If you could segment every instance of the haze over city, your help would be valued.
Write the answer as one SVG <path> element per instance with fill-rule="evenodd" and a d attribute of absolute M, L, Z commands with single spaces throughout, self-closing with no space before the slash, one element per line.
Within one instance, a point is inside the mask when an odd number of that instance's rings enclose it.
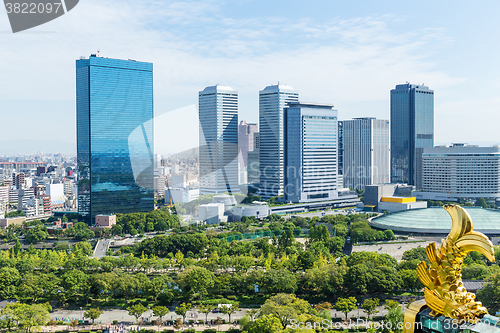
<path fill-rule="evenodd" d="M 3 124 L 17 124 L 3 127 L 0 133 L 0 154 L 51 152 L 76 153 L 75 108 L 75 59 L 100 51 L 100 56 L 123 59 L 129 58 L 154 63 L 155 124 L 156 154 L 171 154 L 198 146 L 198 125 L 195 120 L 198 91 L 209 85 L 218 84 L 229 85 L 239 92 L 239 119 L 258 122 L 258 91 L 271 84 L 288 84 L 301 93 L 301 99 L 335 104 L 340 119 L 367 116 L 389 119 L 389 90 L 401 83 L 425 84 L 435 91 L 435 144 L 463 142 L 487 145 L 498 143 L 494 119 L 499 109 L 497 93 L 499 70 L 492 66 L 498 53 L 498 43 L 492 42 L 498 34 L 496 15 L 500 5 L 494 1 L 481 6 L 466 2 L 420 2 L 418 6 L 402 5 L 394 0 L 381 4 L 362 0 L 349 5 L 339 1 L 310 3 L 276 1 L 271 4 L 263 1 L 224 2 L 218 1 L 162 2 L 158 1 L 122 2 L 86 0 L 80 3 L 74 11 L 58 19 L 25 32 L 11 34 L 7 14 L 0 13 L 1 73 L 0 107 Z M 182 108 L 174 114 L 168 112 Z"/>

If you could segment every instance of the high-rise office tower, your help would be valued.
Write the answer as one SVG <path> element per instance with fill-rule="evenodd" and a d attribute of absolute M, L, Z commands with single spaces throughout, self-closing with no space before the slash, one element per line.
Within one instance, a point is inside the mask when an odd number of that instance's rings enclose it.
<path fill-rule="evenodd" d="M 153 64 L 131 60 L 122 60 L 98 57 L 92 55 L 87 59 L 76 60 L 76 83 L 78 178 L 78 208 L 80 216 L 88 223 L 93 223 L 95 215 L 102 214 L 154 211 L 153 155 L 154 151 L 153 134 Z"/>
<path fill-rule="evenodd" d="M 285 159 L 285 177 L 284 196 L 286 201 L 296 202 L 326 201 L 338 197 L 337 176 L 337 151 L 338 147 L 337 136 L 337 110 L 333 110 L 333 105 L 326 104 L 306 103 L 290 103 L 284 112 L 285 118 Z"/>
<path fill-rule="evenodd" d="M 299 97 L 298 92 L 289 86 L 279 84 L 268 86 L 259 92 L 259 119 L 260 153 L 260 188 L 259 193 L 262 197 L 267 199 L 274 196 L 283 195 L 284 181 L 284 109 L 289 102 L 298 102 Z"/>
<path fill-rule="evenodd" d="M 367 185 L 383 183 L 390 183 L 390 132 L 389 121 L 372 118 L 356 118 L 352 120 L 343 120 L 343 127 L 344 174 L 343 176 L 344 186 L 351 188 L 362 189 Z"/>
<path fill-rule="evenodd" d="M 406 183 L 411 185 L 415 185 L 418 189 L 422 189 L 422 158 L 423 148 L 433 147 L 434 143 L 434 91 L 423 85 L 416 85 L 408 83 L 398 85 L 391 92 L 391 114 L 390 118 L 391 134 L 391 179 L 393 183 Z"/>
<path fill-rule="evenodd" d="M 344 154 L 343 141 L 343 121 L 338 121 L 338 156 L 337 161 L 338 159 L 338 170 L 337 181 L 338 189 L 340 189 L 344 188 L 343 169 L 343 158 Z"/>
<path fill-rule="evenodd" d="M 217 85 L 208 87 L 199 93 L 199 119 L 200 125 L 199 140 L 200 144 L 199 153 L 200 187 L 200 194 L 221 193 L 228 192 L 233 193 L 239 191 L 238 182 L 238 93 L 230 87 Z"/>
<path fill-rule="evenodd" d="M 253 135 L 254 150 L 248 152 L 247 167 L 247 183 L 253 186 L 258 188 L 260 181 L 260 137 L 259 132 L 255 132 Z"/>
<path fill-rule="evenodd" d="M 343 157 L 344 153 L 343 134 L 343 121 L 338 121 L 338 173 L 339 175 L 343 175 Z"/>
<path fill-rule="evenodd" d="M 247 167 L 248 153 L 255 149 L 254 140 L 254 133 L 258 132 L 258 125 L 256 124 L 248 123 L 243 119 L 238 126 L 238 144 L 240 152 L 239 159 L 239 166 L 240 184 L 243 184 L 247 182 Z"/>

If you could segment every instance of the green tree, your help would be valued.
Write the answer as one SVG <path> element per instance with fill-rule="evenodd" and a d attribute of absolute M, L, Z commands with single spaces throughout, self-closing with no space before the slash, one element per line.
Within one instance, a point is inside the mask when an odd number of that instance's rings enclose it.
<path fill-rule="evenodd" d="M 183 317 L 183 322 L 185 322 L 186 313 L 192 309 L 192 305 L 189 303 L 183 303 L 179 305 L 181 306 L 175 308 L 175 313 Z"/>
<path fill-rule="evenodd" d="M 495 313 L 500 310 L 500 273 L 496 273 L 486 278 L 486 283 L 482 289 L 478 290 L 477 294 L 478 300 L 482 302 L 484 306 L 486 306 L 490 313 Z"/>
<path fill-rule="evenodd" d="M 422 288 L 423 286 L 419 280 L 416 271 L 416 269 L 403 269 L 397 272 L 401 280 L 401 287 L 406 290 L 413 290 Z"/>
<path fill-rule="evenodd" d="M 205 323 L 208 322 L 208 316 L 215 308 L 214 306 L 210 305 L 201 305 L 199 306 L 198 307 L 198 311 L 199 311 L 204 314 L 205 314 L 206 318 Z"/>
<path fill-rule="evenodd" d="M 426 249 L 423 247 L 417 247 L 419 248 L 415 248 L 405 251 L 403 254 L 402 260 L 405 261 L 410 261 L 416 259 L 420 262 L 425 260 L 428 265 L 429 263 L 426 253 Z"/>
<path fill-rule="evenodd" d="M 14 253 L 16 256 L 21 252 L 22 248 L 22 246 L 20 242 L 19 243 L 19 239 L 16 238 L 16 243 L 13 248 Z"/>
<path fill-rule="evenodd" d="M 12 267 L 0 267 L 0 299 L 6 299 L 15 298 L 21 277 L 18 270 Z"/>
<path fill-rule="evenodd" d="M 372 298 L 368 299 L 365 299 L 361 306 L 361 307 L 367 315 L 369 319 L 371 316 L 379 312 L 377 309 L 380 303 L 380 300 L 377 298 Z"/>
<path fill-rule="evenodd" d="M 303 314 L 309 314 L 311 310 L 311 306 L 307 301 L 297 298 L 295 295 L 291 294 L 280 293 L 267 299 L 261 308 L 260 312 L 259 317 L 269 316 L 273 316 L 279 319 L 283 329 L 285 329 L 289 324 L 291 320 L 297 318 L 298 315 Z"/>
<path fill-rule="evenodd" d="M 169 313 L 169 309 L 167 307 L 163 306 L 156 306 L 152 308 L 153 314 L 159 318 L 161 320 L 165 315 Z"/>
<path fill-rule="evenodd" d="M 172 294 L 168 284 L 172 283 L 172 278 L 171 278 L 167 275 L 161 275 L 163 276 L 156 277 L 152 279 L 149 285 L 148 291 L 151 296 L 153 296 L 155 302 L 157 301 L 158 297 L 164 297 L 168 294 Z"/>
<path fill-rule="evenodd" d="M 389 229 L 388 229 L 384 231 L 385 239 L 388 240 L 395 240 L 396 238 L 393 231 Z"/>
<path fill-rule="evenodd" d="M 345 314 L 346 320 L 347 320 L 348 313 L 356 309 L 357 308 L 356 304 L 357 300 L 353 297 L 348 297 L 350 298 L 338 298 L 337 301 L 334 306 L 334 309 L 341 312 Z"/>
<path fill-rule="evenodd" d="M 53 274 L 34 274 L 28 273 L 22 281 L 19 289 L 20 293 L 23 297 L 29 298 L 33 302 L 37 302 L 40 298 L 51 299 L 55 294 L 58 286 L 60 282 L 58 278 Z"/>
<path fill-rule="evenodd" d="M 92 323 L 94 323 L 95 319 L 98 319 L 104 312 L 103 310 L 99 310 L 99 308 L 90 308 L 90 309 L 84 312 L 84 318 L 88 318 L 92 319 Z"/>
<path fill-rule="evenodd" d="M 252 322 L 253 321 L 254 321 L 255 316 L 259 313 L 260 310 L 258 309 L 250 309 L 245 311 L 246 315 L 248 315 Z"/>
<path fill-rule="evenodd" d="M 19 316 L 20 312 L 18 308 L 25 304 L 19 303 L 7 303 L 5 307 L 2 309 L 0 309 L 0 327 L 5 328 L 6 328 L 10 331 L 19 321 Z"/>
<path fill-rule="evenodd" d="M 280 333 L 284 332 L 280 319 L 273 315 L 264 315 L 249 323 L 244 327 L 244 332 L 253 333 Z"/>
<path fill-rule="evenodd" d="M 83 291 L 88 280 L 88 276 L 80 270 L 73 269 L 65 272 L 61 278 L 61 284 L 64 288 L 66 295 L 69 299 L 71 297 L 75 297 L 75 302 L 77 301 L 76 297 L 78 292 L 83 292 Z"/>
<path fill-rule="evenodd" d="M 28 333 L 34 330 L 40 330 L 40 326 L 42 326 L 46 324 L 50 318 L 49 313 L 49 308 L 44 304 L 38 304 L 28 305 L 24 304 L 18 308 L 18 317 L 19 327 L 25 328 Z"/>
<path fill-rule="evenodd" d="M 147 311 L 147 308 L 145 307 L 140 303 L 139 303 L 126 308 L 128 309 L 127 310 L 129 315 L 135 317 L 137 321 L 139 317 L 141 317 L 142 314 Z"/>
<path fill-rule="evenodd" d="M 351 291 L 357 294 L 363 294 L 367 293 L 368 289 L 368 285 L 370 281 L 372 276 L 367 266 L 363 264 L 358 264 L 350 267 L 347 271 L 344 281 L 344 285 L 346 289 Z"/>
<path fill-rule="evenodd" d="M 18 210 L 16 211 L 10 212 L 5 214 L 5 218 L 7 218 L 14 217 L 25 216 L 25 213 L 22 211 Z"/>
<path fill-rule="evenodd" d="M 25 238 L 28 243 L 33 244 L 39 243 L 47 239 L 49 235 L 45 226 L 41 225 L 38 225 L 27 230 Z"/>
<path fill-rule="evenodd" d="M 189 266 L 179 274 L 177 278 L 177 282 L 181 290 L 188 295 L 192 296 L 195 293 L 199 293 L 200 299 L 208 293 L 207 289 L 213 287 L 215 283 L 215 278 L 214 274 L 205 268 L 196 266 Z"/>
<path fill-rule="evenodd" d="M 341 290 L 344 283 L 344 280 L 347 270 L 346 266 L 339 264 L 331 264 L 317 268 L 308 269 L 303 276 L 302 281 L 302 285 L 307 293 L 314 294 L 322 294 L 326 296 L 332 296 L 338 294 Z"/>
<path fill-rule="evenodd" d="M 227 322 L 231 323 L 231 315 L 235 313 L 239 310 L 239 306 L 234 304 L 230 306 L 223 305 L 220 309 L 223 314 L 227 314 L 229 317 L 229 321 Z"/>
<path fill-rule="evenodd" d="M 291 272 L 287 269 L 283 269 L 277 270 L 270 269 L 264 273 L 261 283 L 260 287 L 269 293 L 294 293 L 297 289 L 297 279 L 296 275 Z"/>
<path fill-rule="evenodd" d="M 476 200 L 475 206 L 478 206 L 484 208 L 488 208 L 489 206 L 486 201 L 485 198 L 480 198 Z"/>
<path fill-rule="evenodd" d="M 394 306 L 388 310 L 388 312 L 384 317 L 384 321 L 386 324 L 384 326 L 383 333 L 387 333 L 391 332 L 398 333 L 402 332 L 401 325 L 401 323 L 404 323 L 404 314 L 401 307 L 400 308 L 399 304 L 396 306 Z M 389 330 L 388 327 L 393 327 Z"/>
<path fill-rule="evenodd" d="M 83 241 L 74 245 L 72 249 L 74 254 L 79 253 L 80 253 L 86 256 L 92 256 L 93 254 L 93 248 L 91 244 L 85 241 Z"/>
<path fill-rule="evenodd" d="M 95 237 L 94 233 L 85 222 L 77 222 L 72 226 L 67 229 L 66 232 L 69 236 L 74 238 L 78 240 L 86 240 Z"/>

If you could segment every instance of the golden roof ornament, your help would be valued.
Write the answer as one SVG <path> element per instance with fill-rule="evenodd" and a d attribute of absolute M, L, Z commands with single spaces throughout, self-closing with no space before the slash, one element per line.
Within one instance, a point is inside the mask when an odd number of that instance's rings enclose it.
<path fill-rule="evenodd" d="M 431 315 L 436 316 L 441 315 L 464 322 L 476 323 L 483 315 L 488 314 L 487 308 L 483 307 L 481 302 L 475 300 L 476 295 L 467 291 L 463 286 L 461 270 L 463 261 L 469 252 L 476 251 L 482 254 L 491 261 L 495 261 L 493 245 L 487 236 L 482 233 L 473 230 L 473 223 L 467 211 L 458 205 L 443 205 L 452 218 L 452 228 L 448 236 L 438 245 L 432 243 L 427 246 L 426 253 L 430 263 L 429 268 L 424 260 L 417 266 L 417 275 L 426 288 L 424 292 L 426 305 L 432 310 Z"/>

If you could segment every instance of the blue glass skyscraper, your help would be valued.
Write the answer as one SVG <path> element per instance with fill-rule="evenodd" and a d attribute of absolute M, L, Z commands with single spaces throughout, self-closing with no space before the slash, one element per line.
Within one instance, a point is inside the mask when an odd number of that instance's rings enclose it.
<path fill-rule="evenodd" d="M 434 143 L 434 91 L 423 85 L 416 85 L 407 83 L 405 84 L 397 85 L 395 89 L 391 90 L 391 117 L 390 121 L 391 133 L 391 181 L 394 183 L 406 183 L 411 185 L 415 185 L 418 189 L 422 189 L 422 158 L 423 148 L 433 147 Z"/>
<path fill-rule="evenodd" d="M 153 137 L 153 77 L 152 64 L 138 61 L 103 58 L 92 55 L 87 59 L 76 60 L 78 186 L 78 205 L 79 215 L 88 223 L 93 223 L 94 215 L 150 211 L 154 209 L 153 156 L 154 152 Z"/>
<path fill-rule="evenodd" d="M 337 131 L 338 127 L 337 120 L 338 111 L 333 109 L 333 105 L 313 103 L 290 102 L 284 110 L 284 160 L 285 164 L 284 181 L 284 197 L 287 202 L 291 201 L 295 203 L 301 202 L 324 201 L 333 199 L 338 197 L 337 175 L 337 158 L 338 140 Z"/>

